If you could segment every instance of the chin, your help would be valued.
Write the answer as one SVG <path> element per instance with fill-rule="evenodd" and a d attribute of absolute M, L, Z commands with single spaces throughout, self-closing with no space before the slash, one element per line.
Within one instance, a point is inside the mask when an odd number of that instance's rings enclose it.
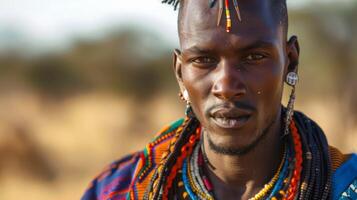
<path fill-rule="evenodd" d="M 215 142 L 219 144 L 232 146 L 233 145 L 243 146 L 247 145 L 254 140 L 259 137 L 260 133 L 255 129 L 246 128 L 248 129 L 230 130 L 217 130 L 213 132 L 209 132 L 211 137 Z"/>
<path fill-rule="evenodd" d="M 269 131 L 275 122 L 273 120 L 267 127 L 263 128 L 259 128 L 253 125 L 254 123 L 248 123 L 244 126 L 238 129 L 223 129 L 219 127 L 213 127 L 210 129 L 206 130 L 209 144 L 211 149 L 217 153 L 228 155 L 241 155 L 248 152 L 256 146 L 264 137 Z"/>
<path fill-rule="evenodd" d="M 208 133 L 208 141 L 210 149 L 219 154 L 226 155 L 242 155 L 248 152 L 256 145 L 259 140 L 260 137 L 255 135 L 255 134 L 248 138 L 246 137 L 233 136 L 229 136 L 215 135 L 213 136 Z"/>

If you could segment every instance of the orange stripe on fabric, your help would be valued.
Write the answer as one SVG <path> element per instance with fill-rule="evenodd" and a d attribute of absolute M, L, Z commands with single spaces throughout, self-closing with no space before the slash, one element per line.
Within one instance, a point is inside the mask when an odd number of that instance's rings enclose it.
<path fill-rule="evenodd" d="M 351 154 L 344 154 L 339 150 L 336 148 L 332 146 L 329 146 L 329 150 L 331 162 L 331 166 L 333 171 L 334 171 L 341 166 L 344 162 L 348 160 Z"/>
<path fill-rule="evenodd" d="M 137 181 L 135 185 L 136 188 L 138 199 L 142 199 L 150 182 L 151 178 L 154 173 L 154 170 L 151 170 L 144 180 L 141 181 L 141 183 L 137 183 Z M 159 144 L 155 147 L 155 151 L 154 164 L 155 165 L 160 162 L 162 155 L 162 154 L 168 150 L 171 140 L 167 140 Z"/>

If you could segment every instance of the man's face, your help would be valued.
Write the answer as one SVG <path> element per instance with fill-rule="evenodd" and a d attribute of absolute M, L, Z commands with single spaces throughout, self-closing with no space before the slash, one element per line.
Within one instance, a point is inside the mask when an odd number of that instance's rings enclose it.
<path fill-rule="evenodd" d="M 207 0 L 187 0 L 183 9 L 180 27 L 180 37 L 181 53 L 177 53 L 175 64 L 176 74 L 181 88 L 188 91 L 190 102 L 196 116 L 199 120 L 213 143 L 221 148 L 243 149 L 254 143 L 279 117 L 284 78 L 289 64 L 287 52 L 286 37 L 282 27 L 273 19 L 271 10 L 265 0 L 240 1 L 242 21 L 238 22 L 236 13 L 231 8 L 232 28 L 230 33 L 225 32 L 225 15 L 223 14 L 219 27 L 217 27 L 217 20 L 218 10 L 217 5 L 210 10 Z"/>

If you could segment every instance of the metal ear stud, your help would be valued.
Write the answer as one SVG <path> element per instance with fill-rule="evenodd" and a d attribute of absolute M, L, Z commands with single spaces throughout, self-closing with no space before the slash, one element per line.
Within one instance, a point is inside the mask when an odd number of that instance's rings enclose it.
<path fill-rule="evenodd" d="M 298 74 L 295 72 L 289 72 L 286 77 L 286 83 L 291 86 L 295 86 L 297 83 L 299 79 Z"/>

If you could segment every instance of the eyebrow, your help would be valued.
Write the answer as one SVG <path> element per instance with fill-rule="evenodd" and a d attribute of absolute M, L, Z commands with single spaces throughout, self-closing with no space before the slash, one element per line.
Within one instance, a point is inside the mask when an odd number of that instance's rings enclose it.
<path fill-rule="evenodd" d="M 214 51 L 213 49 L 205 49 L 201 48 L 198 46 L 193 46 L 187 49 L 184 49 L 183 52 L 186 53 L 201 54 L 206 54 L 210 53 Z"/>
<path fill-rule="evenodd" d="M 258 40 L 254 42 L 249 44 L 246 46 L 238 48 L 239 51 L 247 51 L 252 49 L 263 48 L 273 48 L 275 46 L 273 42 L 271 42 L 264 40 Z"/>
<path fill-rule="evenodd" d="M 253 49 L 264 48 L 272 48 L 275 46 L 273 42 L 271 42 L 264 40 L 257 40 L 245 46 L 236 48 L 234 51 L 248 51 Z M 216 49 L 212 48 L 203 48 L 197 45 L 196 45 L 189 48 L 183 50 L 184 53 L 203 54 L 207 54 L 216 51 Z"/>

